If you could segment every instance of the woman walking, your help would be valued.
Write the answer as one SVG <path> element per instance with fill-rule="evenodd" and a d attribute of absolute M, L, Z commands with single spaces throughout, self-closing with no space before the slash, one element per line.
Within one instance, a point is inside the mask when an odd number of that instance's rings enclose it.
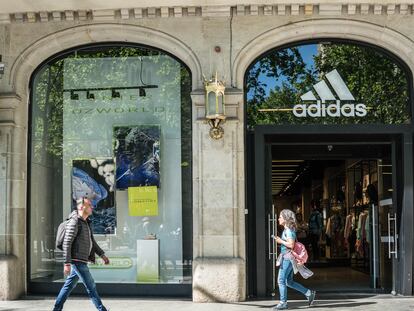
<path fill-rule="evenodd" d="M 283 310 L 288 309 L 287 298 L 287 287 L 292 288 L 304 294 L 310 306 L 311 306 L 315 298 L 316 292 L 306 288 L 293 280 L 293 275 L 294 269 L 301 268 L 295 261 L 295 257 L 290 252 L 294 247 L 296 239 L 296 220 L 295 215 L 291 210 L 285 209 L 282 210 L 278 219 L 279 224 L 284 227 L 284 230 L 281 237 L 275 237 L 276 242 L 281 245 L 281 253 L 278 259 L 278 264 L 280 264 L 278 278 L 278 282 L 280 297 L 280 301 L 278 305 L 274 307 L 274 310 Z"/>

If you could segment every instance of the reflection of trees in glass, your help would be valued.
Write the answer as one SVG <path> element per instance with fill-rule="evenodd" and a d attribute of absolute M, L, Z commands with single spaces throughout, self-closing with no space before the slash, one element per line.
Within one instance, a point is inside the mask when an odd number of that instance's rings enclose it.
<path fill-rule="evenodd" d="M 105 97 L 94 94 L 99 100 L 91 100 L 90 105 L 129 109 L 146 106 L 151 113 L 150 94 L 159 94 L 160 106 L 165 106 L 165 111 L 159 110 L 154 113 L 154 118 L 165 118 L 167 124 L 165 128 L 166 132 L 172 128 L 181 129 L 181 141 L 177 140 L 177 145 L 181 143 L 182 178 L 177 182 L 182 183 L 182 201 L 166 207 L 182 208 L 182 227 L 172 226 L 167 218 L 155 232 L 165 234 L 172 240 L 177 237 L 174 232 L 183 231 L 182 239 L 183 259 L 191 262 L 192 256 L 192 157 L 191 136 L 192 138 L 191 73 L 187 68 L 172 57 L 156 50 L 138 47 L 105 47 L 99 46 L 73 51 L 51 61 L 38 70 L 33 78 L 31 100 L 31 119 L 32 123 L 31 142 L 31 184 L 32 194 L 30 199 L 32 228 L 40 228 L 32 232 L 32 241 L 38 241 L 37 249 L 41 249 L 40 243 L 48 238 L 49 244 L 53 246 L 54 234 L 66 211 L 61 208 L 69 198 L 64 196 L 63 186 L 68 179 L 66 167 L 69 163 L 62 163 L 65 148 L 70 148 L 70 154 L 87 155 L 88 145 L 92 143 L 96 151 L 106 153 L 102 146 L 103 135 L 94 140 L 89 140 L 100 130 L 87 124 L 97 116 L 93 113 L 83 114 L 70 120 L 75 122 L 74 126 L 63 128 L 65 105 L 69 102 L 70 92 L 63 92 L 65 79 L 78 80 L 88 87 L 98 87 L 97 81 L 105 80 L 108 85 L 121 86 L 125 83 L 125 76 L 115 70 L 104 75 L 96 69 L 102 58 L 108 59 L 109 66 L 114 65 L 120 70 L 131 63 L 131 58 L 137 58 L 135 73 L 140 70 L 139 56 L 159 65 L 156 72 L 150 71 L 149 67 L 144 68 L 148 75 L 168 77 L 168 81 L 155 89 L 146 89 L 147 97 L 139 97 L 138 90 L 123 91 L 130 94 L 135 93 L 137 98 L 111 98 L 111 90 L 105 91 Z M 31 278 L 36 279 L 38 271 L 43 276 L 45 271 L 54 271 L 54 262 L 49 260 L 38 265 L 36 260 Z M 100 123 L 105 120 L 113 124 L 125 117 L 125 113 L 107 114 L 101 113 Z M 73 59 L 88 59 L 86 66 L 77 66 Z M 78 92 L 80 101 L 85 102 L 86 91 Z M 191 276 L 191 265 L 184 270 L 184 276 Z M 170 251 L 176 245 L 170 243 L 170 247 L 165 248 L 163 252 Z M 110 237 L 115 242 L 125 234 L 120 232 L 118 238 Z M 152 82 L 144 76 L 142 82 L 148 84 Z M 134 81 L 142 85 L 138 75 Z M 178 112 L 181 108 L 181 113 L 168 113 L 173 109 Z M 41 252 L 39 250 L 37 259 L 40 263 Z M 181 274 L 180 269 L 175 270 L 170 272 Z M 130 248 L 134 248 L 137 244 L 131 244 Z M 61 278 L 60 272 L 55 277 Z M 134 113 L 141 113 L 139 109 Z M 74 132 L 67 132 L 73 128 Z M 70 140 L 75 141 L 72 146 Z M 73 101 L 75 107 L 77 101 Z M 83 139 L 84 143 L 78 143 Z M 94 80 L 93 74 L 97 75 Z"/>
<path fill-rule="evenodd" d="M 62 88 L 63 90 L 63 82 L 62 78 L 63 72 L 63 62 L 60 60 L 51 65 L 47 65 L 38 72 L 34 81 L 34 87 L 32 100 L 33 114 L 33 131 L 32 135 L 33 139 L 33 160 L 38 163 L 48 160 L 43 156 L 46 153 L 53 155 L 61 155 L 63 99 Z"/>
<path fill-rule="evenodd" d="M 188 70 L 175 60 L 159 51 L 138 47 L 92 47 L 87 49 L 74 51 L 57 60 L 47 64 L 36 74 L 33 86 L 32 105 L 33 109 L 32 144 L 33 159 L 39 163 L 48 161 L 48 155 L 62 159 L 63 145 L 63 122 L 64 98 L 70 98 L 69 92 L 63 92 L 64 86 L 64 79 L 71 81 L 82 81 L 82 85 L 88 85 L 88 88 L 99 87 L 99 81 L 103 81 L 112 86 L 125 86 L 127 82 L 120 67 L 131 66 L 130 58 L 145 57 L 146 61 L 150 61 L 154 63 L 162 62 L 159 66 L 159 70 L 151 75 L 170 75 L 174 72 L 178 73 L 157 89 L 146 89 L 147 97 L 153 92 L 158 92 L 162 101 L 166 108 L 164 115 L 167 119 L 167 123 L 172 127 L 180 126 L 181 120 L 177 120 L 168 113 L 168 107 L 172 105 L 173 100 L 170 96 L 176 96 L 177 91 L 185 87 L 185 83 L 191 83 Z M 88 128 L 88 119 L 96 117 L 92 114 L 82 114 L 74 128 L 79 130 L 71 133 L 65 133 L 65 141 L 79 140 L 81 133 L 92 135 L 96 129 Z M 111 90 L 105 91 L 107 96 L 99 101 L 101 104 L 116 102 L 116 109 L 131 108 L 131 101 L 124 101 L 120 99 L 111 99 Z M 182 110 L 186 120 L 191 120 L 191 105 L 188 101 L 189 93 L 182 96 L 182 103 L 186 102 L 186 111 Z M 106 70 L 103 78 L 100 72 L 96 72 L 97 65 L 102 63 L 103 58 L 108 59 L 107 66 L 113 66 L 115 70 Z M 77 66 L 76 62 L 65 62 L 66 59 L 81 59 L 88 58 L 88 62 L 84 62 L 81 66 Z M 136 79 L 136 85 L 151 83 L 138 75 Z M 140 72 L 141 63 L 136 61 L 136 72 Z M 136 90 L 138 100 L 145 104 L 145 97 L 138 97 L 138 90 Z M 84 97 L 86 92 L 78 92 L 80 98 Z M 187 132 L 191 134 L 191 128 L 187 125 Z M 75 154 L 83 154 L 82 150 L 77 150 Z M 90 78 L 94 76 L 98 77 L 96 79 Z"/>
<path fill-rule="evenodd" d="M 252 66 L 247 75 L 247 90 L 248 94 L 247 111 L 247 126 L 251 128 L 258 124 L 345 124 L 366 123 L 401 124 L 410 122 L 410 113 L 407 75 L 401 66 L 387 56 L 378 52 L 372 48 L 348 44 L 319 44 L 318 49 L 319 53 L 313 56 L 314 66 L 306 66 L 302 56 L 299 52 L 298 47 L 289 48 L 269 53 Z M 290 112 L 259 112 L 259 109 L 270 108 L 291 108 L 296 104 L 302 103 L 300 96 L 312 89 L 312 85 L 320 81 L 324 75 L 333 69 L 337 69 L 355 98 L 357 103 L 362 103 L 371 108 L 365 118 L 351 117 L 297 118 Z M 265 81 L 270 78 L 277 79 L 278 83 L 274 89 L 266 97 L 266 85 Z"/>
<path fill-rule="evenodd" d="M 323 45 L 323 52 L 315 58 L 317 66 L 321 72 L 328 72 L 336 68 L 340 72 L 351 92 L 354 96 L 357 102 L 365 103 L 367 107 L 372 107 L 372 110 L 363 118 L 356 118 L 352 121 L 360 123 L 378 123 L 393 124 L 410 123 L 410 117 L 409 99 L 408 88 L 408 78 L 404 70 L 395 61 L 371 48 L 362 47 L 350 45 L 332 45 Z"/>

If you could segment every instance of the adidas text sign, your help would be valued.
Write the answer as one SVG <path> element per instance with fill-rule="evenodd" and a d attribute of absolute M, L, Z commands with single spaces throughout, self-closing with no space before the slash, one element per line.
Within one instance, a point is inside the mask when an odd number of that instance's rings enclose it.
<path fill-rule="evenodd" d="M 327 73 L 325 77 L 329 83 L 332 89 L 336 94 L 336 98 L 327 83 L 323 80 L 315 84 L 313 87 L 320 99 L 319 100 L 311 90 L 300 97 L 304 101 L 316 101 L 316 103 L 308 105 L 304 104 L 298 104 L 293 107 L 293 114 L 297 117 L 358 117 L 363 117 L 367 115 L 367 108 L 365 104 L 359 103 L 352 103 L 355 99 L 336 69 L 328 73 Z M 342 101 L 347 101 L 345 104 L 341 105 Z"/>
<path fill-rule="evenodd" d="M 308 117 L 306 116 L 315 117 L 324 117 L 328 116 L 333 117 L 342 117 L 340 116 L 349 117 L 363 117 L 367 115 L 366 105 L 361 103 L 357 104 L 348 104 L 340 105 L 341 101 L 336 99 L 336 103 L 329 103 L 331 104 L 322 103 L 319 99 L 316 104 L 307 105 L 303 104 L 298 104 L 294 106 L 293 110 L 293 114 L 297 117 Z"/>

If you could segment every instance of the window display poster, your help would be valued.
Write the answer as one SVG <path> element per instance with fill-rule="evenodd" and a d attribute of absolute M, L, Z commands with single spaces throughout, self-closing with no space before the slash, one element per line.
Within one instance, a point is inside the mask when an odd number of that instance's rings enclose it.
<path fill-rule="evenodd" d="M 114 135 L 114 151 L 116 159 L 116 188 L 119 190 L 126 189 L 130 187 L 147 186 L 155 186 L 160 187 L 160 125 L 142 125 L 140 126 L 115 126 L 113 131 Z"/>
<path fill-rule="evenodd" d="M 129 216 L 158 216 L 158 192 L 156 186 L 146 186 L 142 187 L 128 187 L 128 198 Z"/>
<path fill-rule="evenodd" d="M 72 197 L 74 207 L 77 200 L 83 197 L 90 199 L 94 207 L 91 218 L 94 234 L 115 234 L 116 226 L 116 213 L 114 193 L 114 175 L 115 167 L 113 158 L 92 158 L 90 159 L 76 159 L 72 161 Z"/>

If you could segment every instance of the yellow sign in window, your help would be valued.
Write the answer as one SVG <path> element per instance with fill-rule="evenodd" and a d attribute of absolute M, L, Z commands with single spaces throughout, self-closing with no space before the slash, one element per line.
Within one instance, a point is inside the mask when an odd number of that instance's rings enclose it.
<path fill-rule="evenodd" d="M 146 186 L 142 187 L 128 187 L 128 196 L 129 216 L 158 216 L 158 205 L 157 186 Z"/>

